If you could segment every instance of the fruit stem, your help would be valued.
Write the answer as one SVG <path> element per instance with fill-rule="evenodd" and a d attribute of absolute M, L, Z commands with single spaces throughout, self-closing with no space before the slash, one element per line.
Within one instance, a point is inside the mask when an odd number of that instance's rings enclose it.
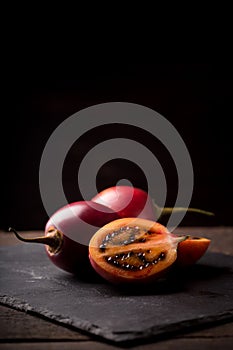
<path fill-rule="evenodd" d="M 162 209 L 162 211 L 161 215 L 165 215 L 170 214 L 174 211 L 175 212 L 183 212 L 185 211 L 197 213 L 209 216 L 214 216 L 214 214 L 215 213 L 211 212 L 196 208 L 192 208 L 178 207 L 173 208 L 171 207 L 166 207 Z"/>
<path fill-rule="evenodd" d="M 168 215 L 172 213 L 172 212 L 176 213 L 181 212 L 190 212 L 202 214 L 203 215 L 212 216 L 216 215 L 212 212 L 211 212 L 196 208 L 175 207 L 168 207 L 160 208 L 153 200 L 153 204 L 157 215 L 160 216 Z"/>
<path fill-rule="evenodd" d="M 31 238 L 25 238 L 20 235 L 19 234 L 14 228 L 10 227 L 8 230 L 9 232 L 13 232 L 17 238 L 18 239 L 21 241 L 28 243 L 39 243 L 43 244 L 48 245 L 51 251 L 55 253 L 56 252 L 58 252 L 59 251 L 62 243 L 62 235 L 59 231 L 54 228 L 50 231 L 48 231 L 48 235 L 46 236 Z"/>
<path fill-rule="evenodd" d="M 184 236 L 177 236 L 176 239 L 177 237 L 177 242 L 178 244 L 183 241 L 187 240 L 190 236 L 186 235 Z"/>

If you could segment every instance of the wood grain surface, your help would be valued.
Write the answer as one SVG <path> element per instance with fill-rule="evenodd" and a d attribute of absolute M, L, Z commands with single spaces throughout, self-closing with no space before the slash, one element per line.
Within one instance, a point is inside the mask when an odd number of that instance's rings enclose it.
<path fill-rule="evenodd" d="M 107 350 L 125 348 L 125 347 L 104 343 L 84 334 L 41 318 L 0 305 L 0 349 L 36 349 L 80 349 Z M 160 339 L 148 344 L 133 344 L 129 349 L 142 350 L 149 350 L 154 349 L 163 350 L 188 349 L 212 349 L 212 350 L 224 348 L 224 350 L 228 349 L 232 349 L 233 339 L 233 321 L 226 323 L 208 327 L 183 334 L 180 334 L 168 339 Z M 210 251 L 223 253 L 233 255 L 233 227 L 181 227 L 175 231 L 178 233 L 184 233 L 196 236 L 203 236 L 211 239 Z M 17 240 L 14 235 L 7 232 L 0 232 L 0 245 L 4 246 L 8 246 L 20 244 L 25 244 Z M 40 230 L 35 232 L 20 232 L 27 237 L 31 236 L 42 235 Z"/>

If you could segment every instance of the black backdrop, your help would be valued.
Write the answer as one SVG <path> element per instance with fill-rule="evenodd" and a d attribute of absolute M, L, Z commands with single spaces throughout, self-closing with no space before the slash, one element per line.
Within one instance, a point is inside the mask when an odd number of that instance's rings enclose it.
<path fill-rule="evenodd" d="M 47 140 L 58 125 L 75 112 L 95 104 L 116 101 L 137 103 L 156 110 L 171 122 L 181 135 L 190 153 L 194 170 L 194 188 L 191 206 L 210 210 L 216 213 L 214 218 L 187 214 L 181 224 L 186 225 L 233 225 L 232 182 L 232 112 L 233 91 L 232 86 L 232 66 L 220 64 L 147 64 L 113 65 L 103 65 L 87 66 L 79 65 L 73 73 L 65 76 L 52 75 L 48 72 L 38 72 L 35 68 L 19 69 L 9 75 L 10 84 L 7 111 L 7 132 L 2 135 L 4 139 L 3 150 L 7 158 L 7 166 L 1 170 L 6 179 L 3 183 L 3 191 L 6 195 L 2 202 L 3 206 L 1 228 L 5 229 L 10 225 L 20 229 L 43 229 L 48 218 L 41 201 L 39 189 L 39 167 L 41 156 Z M 167 206 L 173 206 L 177 191 L 177 180 L 170 156 L 157 140 L 139 130 L 118 126 L 99 127 L 82 136 L 80 140 L 74 144 L 67 156 L 63 171 L 63 184 L 69 202 L 82 199 L 77 184 L 77 169 L 85 154 L 96 144 L 112 137 L 130 137 L 144 144 L 153 151 L 160 162 L 166 175 L 168 185 Z M 97 184 L 98 190 L 114 185 L 119 179 L 127 177 L 136 186 L 147 189 L 147 184 L 143 171 L 130 161 L 120 160 L 113 160 L 103 166 L 97 176 Z"/>

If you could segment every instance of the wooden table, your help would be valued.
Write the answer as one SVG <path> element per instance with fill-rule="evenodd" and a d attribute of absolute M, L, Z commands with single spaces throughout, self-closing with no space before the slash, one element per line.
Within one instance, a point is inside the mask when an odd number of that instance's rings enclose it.
<path fill-rule="evenodd" d="M 0 305 L 0 349 L 20 349 L 29 349 L 33 350 L 38 349 L 72 349 L 101 350 L 122 349 L 124 348 L 101 342 L 91 337 L 41 318 L 37 317 Z M 171 338 L 159 340 L 155 342 L 142 345 L 134 345 L 129 349 L 142 350 L 148 350 L 155 349 L 159 350 L 194 349 L 212 349 L 210 350 L 221 349 L 225 350 L 233 348 L 233 322 L 228 322 L 224 324 L 214 325 L 208 328 L 196 330 L 192 332 L 181 334 Z M 210 251 L 223 253 L 233 255 L 233 227 L 185 227 L 175 230 L 179 233 L 183 232 L 198 236 L 203 236 L 211 239 Z M 11 234 L 4 232 L 0 232 L 0 245 L 8 245 L 25 244 L 20 242 Z M 26 236 L 32 236 L 44 234 L 38 230 L 37 232 L 21 232 Z"/>

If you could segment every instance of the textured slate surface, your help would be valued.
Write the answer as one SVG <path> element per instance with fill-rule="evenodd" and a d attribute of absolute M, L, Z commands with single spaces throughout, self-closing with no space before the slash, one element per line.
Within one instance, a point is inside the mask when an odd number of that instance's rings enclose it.
<path fill-rule="evenodd" d="M 187 273 L 178 273 L 163 281 L 158 282 L 148 288 L 121 288 L 110 285 L 100 280 L 93 283 L 79 280 L 73 276 L 58 269 L 49 260 L 42 246 L 23 244 L 17 246 L 0 248 L 0 302 L 20 310 L 38 314 L 61 323 L 116 342 L 144 339 L 198 325 L 233 318 L 233 258 L 222 254 L 207 253 L 197 265 L 189 269 Z"/>

